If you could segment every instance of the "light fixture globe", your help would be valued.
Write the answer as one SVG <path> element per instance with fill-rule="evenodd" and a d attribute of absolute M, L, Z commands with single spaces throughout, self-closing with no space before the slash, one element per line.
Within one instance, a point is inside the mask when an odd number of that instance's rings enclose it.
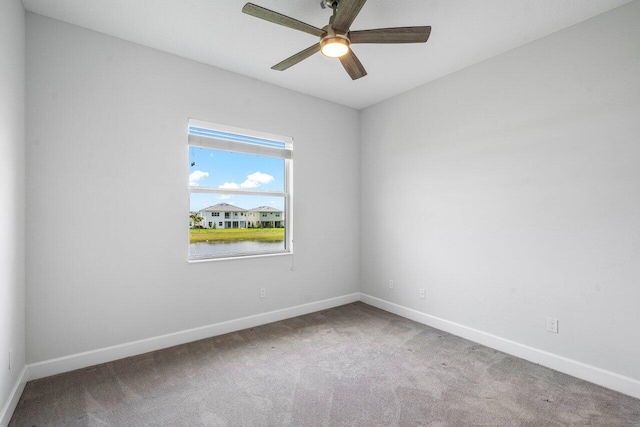
<path fill-rule="evenodd" d="M 331 36 L 323 38 L 320 42 L 321 47 L 321 51 L 325 56 L 334 58 L 344 56 L 349 50 L 349 40 L 345 37 L 341 35 L 336 34 Z"/>

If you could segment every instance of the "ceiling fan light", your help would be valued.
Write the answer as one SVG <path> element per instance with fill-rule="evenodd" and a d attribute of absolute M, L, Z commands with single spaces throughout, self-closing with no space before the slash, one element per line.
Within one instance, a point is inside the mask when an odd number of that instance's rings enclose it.
<path fill-rule="evenodd" d="M 340 37 L 332 37 L 321 41 L 321 51 L 325 56 L 334 58 L 344 56 L 349 50 L 349 42 L 347 39 Z"/>

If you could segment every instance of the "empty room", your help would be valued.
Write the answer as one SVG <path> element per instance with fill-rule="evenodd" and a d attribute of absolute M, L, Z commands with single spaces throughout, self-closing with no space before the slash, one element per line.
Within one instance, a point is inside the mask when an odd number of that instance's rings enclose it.
<path fill-rule="evenodd" d="M 0 364 L 0 426 L 640 426 L 640 0 L 393 1 L 353 0 L 244 1 L 164 0 L 0 0 Z"/>

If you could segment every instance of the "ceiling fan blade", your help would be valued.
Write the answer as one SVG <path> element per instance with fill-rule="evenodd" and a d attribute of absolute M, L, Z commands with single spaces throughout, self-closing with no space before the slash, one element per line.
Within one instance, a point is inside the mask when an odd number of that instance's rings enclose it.
<path fill-rule="evenodd" d="M 302 51 L 297 53 L 272 67 L 271 68 L 279 71 L 283 71 L 307 58 L 316 53 L 320 51 L 321 47 L 319 43 L 318 43 Z"/>
<path fill-rule="evenodd" d="M 353 51 L 349 50 L 345 55 L 339 58 L 343 66 L 353 81 L 367 75 L 367 73 L 363 66 Z"/>
<path fill-rule="evenodd" d="M 366 2 L 366 0 L 341 0 L 339 3 L 335 18 L 332 24 L 332 28 L 343 32 L 347 32 L 351 25 Z"/>
<path fill-rule="evenodd" d="M 287 16 L 256 5 L 251 3 L 246 3 L 242 10 L 246 14 L 271 22 L 290 28 L 304 32 L 319 37 L 323 37 L 326 33 L 325 31 Z"/>
<path fill-rule="evenodd" d="M 427 41 L 430 35 L 431 30 L 431 26 L 415 26 L 413 27 L 404 27 L 377 29 L 349 32 L 349 38 L 351 43 L 423 43 Z"/>

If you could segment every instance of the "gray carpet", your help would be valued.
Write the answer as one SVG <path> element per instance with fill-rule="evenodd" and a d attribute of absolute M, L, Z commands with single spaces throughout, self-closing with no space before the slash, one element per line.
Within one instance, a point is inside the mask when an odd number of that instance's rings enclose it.
<path fill-rule="evenodd" d="M 27 384 L 10 424 L 14 426 L 449 426 L 640 426 L 640 401 L 374 308 L 362 303 L 355 303 L 333 309 L 34 381 Z"/>

